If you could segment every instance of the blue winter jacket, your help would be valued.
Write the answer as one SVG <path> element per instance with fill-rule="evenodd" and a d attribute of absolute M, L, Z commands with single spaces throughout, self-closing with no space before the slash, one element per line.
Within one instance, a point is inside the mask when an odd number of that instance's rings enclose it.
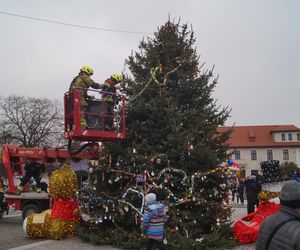
<path fill-rule="evenodd" d="M 158 240 L 162 240 L 163 239 L 164 231 L 164 223 L 167 221 L 168 217 L 165 212 L 164 210 L 164 206 L 161 204 L 155 201 L 149 201 L 146 206 L 145 209 L 144 215 L 142 219 L 141 227 L 143 232 L 146 233 L 147 237 L 150 238 Z"/>

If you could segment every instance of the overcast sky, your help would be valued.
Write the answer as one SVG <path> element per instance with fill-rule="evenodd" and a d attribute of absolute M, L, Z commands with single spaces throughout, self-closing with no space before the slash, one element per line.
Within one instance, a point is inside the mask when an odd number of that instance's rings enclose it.
<path fill-rule="evenodd" d="M 219 82 L 212 96 L 223 106 L 232 107 L 231 118 L 227 120 L 227 125 L 252 125 L 293 124 L 300 127 L 300 96 L 299 74 L 300 70 L 300 1 L 294 0 L 170 0 L 154 0 L 150 1 L 136 0 L 117 1 L 85 0 L 0 0 L 0 12 L 4 12 L 79 25 L 109 29 L 142 32 L 140 33 L 123 33 L 83 29 L 0 14 L 0 28 L 1 32 L 0 43 L 0 84 L 2 97 L 13 94 L 62 100 L 64 92 L 66 92 L 72 79 L 83 65 L 89 65 L 95 72 L 93 79 L 98 82 L 102 82 L 112 74 L 121 72 L 124 68 L 124 61 L 133 51 L 137 50 L 139 42 L 145 36 L 150 36 L 167 21 L 169 15 L 177 20 L 180 16 L 182 22 L 192 24 L 197 40 L 196 44 L 201 64 L 205 62 L 208 69 L 215 65 L 215 74 L 219 74 Z"/>

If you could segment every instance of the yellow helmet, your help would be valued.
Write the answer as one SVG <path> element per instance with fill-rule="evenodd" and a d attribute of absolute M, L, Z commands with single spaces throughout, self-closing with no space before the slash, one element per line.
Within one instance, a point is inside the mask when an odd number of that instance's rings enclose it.
<path fill-rule="evenodd" d="M 123 78 L 120 74 L 114 73 L 116 74 L 113 74 L 110 76 L 118 82 L 120 82 L 124 79 Z"/>
<path fill-rule="evenodd" d="M 92 75 L 93 74 L 93 70 L 88 66 L 83 66 L 81 69 L 81 71 L 87 73 L 88 75 Z"/>

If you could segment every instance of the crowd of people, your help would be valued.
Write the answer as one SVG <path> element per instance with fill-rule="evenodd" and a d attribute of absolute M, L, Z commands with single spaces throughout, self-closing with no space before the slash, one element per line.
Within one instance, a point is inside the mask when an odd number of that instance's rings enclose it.
<path fill-rule="evenodd" d="M 259 181 L 255 175 L 251 175 L 251 176 L 245 178 L 245 180 L 241 179 L 242 178 L 237 178 L 232 181 L 230 186 L 231 194 L 231 199 L 232 203 L 234 203 L 244 205 L 244 201 L 246 197 L 247 203 L 247 210 L 248 214 L 249 214 L 255 211 L 255 207 L 258 207 L 259 203 L 258 196 L 262 188 L 261 182 Z"/>

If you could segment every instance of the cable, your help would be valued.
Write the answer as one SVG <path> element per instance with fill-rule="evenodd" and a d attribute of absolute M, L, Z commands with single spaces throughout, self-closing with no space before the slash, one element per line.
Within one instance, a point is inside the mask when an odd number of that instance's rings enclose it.
<path fill-rule="evenodd" d="M 46 19 L 38 18 L 30 16 L 21 15 L 17 14 L 4 12 L 0 11 L 0 14 L 11 16 L 24 18 L 38 21 L 51 23 L 74 27 L 84 29 L 96 30 L 100 31 L 115 32 L 122 33 L 141 34 L 151 34 L 153 33 L 134 31 L 123 30 L 111 29 L 103 28 L 88 26 L 79 25 L 68 23 L 62 22 Z"/>

